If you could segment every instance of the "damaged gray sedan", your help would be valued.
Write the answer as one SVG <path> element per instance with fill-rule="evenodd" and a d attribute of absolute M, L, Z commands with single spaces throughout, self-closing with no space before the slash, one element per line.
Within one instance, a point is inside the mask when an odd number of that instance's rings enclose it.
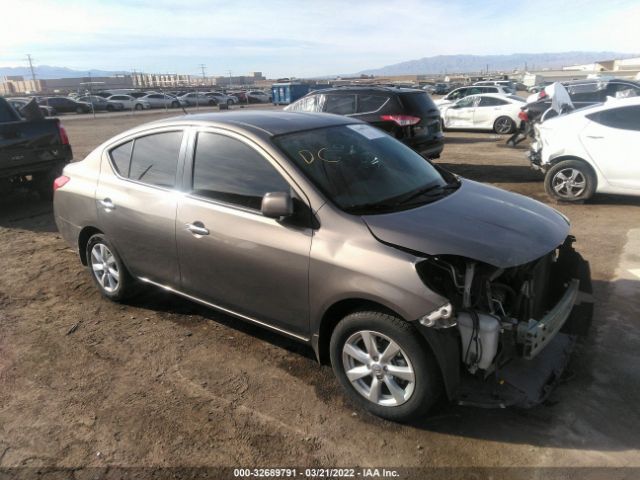
<path fill-rule="evenodd" d="M 345 392 L 355 403 L 384 418 L 403 422 L 426 413 L 442 395 L 457 403 L 486 406 L 532 405 L 544 400 L 564 369 L 576 334 L 583 333 L 591 318 L 589 267 L 573 247 L 566 216 L 534 200 L 455 176 L 427 161 L 400 142 L 369 125 L 344 116 L 278 112 L 232 112 L 221 114 L 190 115 L 144 125 L 107 141 L 80 162 L 68 165 L 55 183 L 54 213 L 60 233 L 76 250 L 103 296 L 120 302 L 146 283 L 309 344 L 320 362 L 330 363 Z"/>

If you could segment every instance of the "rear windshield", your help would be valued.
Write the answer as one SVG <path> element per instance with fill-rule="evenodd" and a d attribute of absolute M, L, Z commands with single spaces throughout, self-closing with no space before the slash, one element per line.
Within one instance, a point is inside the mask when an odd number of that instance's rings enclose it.
<path fill-rule="evenodd" d="M 426 113 L 439 110 L 429 95 L 425 92 L 416 92 L 412 93 L 403 94 L 399 96 L 401 102 L 407 110 L 407 113 L 414 113 L 418 114 L 422 113 Z"/>

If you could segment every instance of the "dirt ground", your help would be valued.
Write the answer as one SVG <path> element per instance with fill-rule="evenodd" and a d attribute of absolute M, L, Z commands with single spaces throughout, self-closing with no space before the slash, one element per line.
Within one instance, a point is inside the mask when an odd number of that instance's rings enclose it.
<path fill-rule="evenodd" d="M 0 198 L 0 467 L 69 467 L 79 469 L 104 466 L 167 467 L 235 466 L 240 467 L 296 466 L 429 467 L 533 467 L 532 476 L 545 467 L 640 467 L 640 341 L 640 279 L 628 273 L 640 262 L 640 198 L 600 197 L 585 205 L 556 206 L 571 219 L 577 247 L 591 263 L 596 307 L 593 328 L 574 353 L 567 377 L 545 404 L 529 410 L 490 410 L 444 405 L 415 425 L 400 425 L 386 422 L 354 408 L 341 393 L 330 368 L 317 365 L 310 350 L 274 334 L 159 291 L 150 290 L 123 307 L 101 297 L 74 253 L 57 234 L 50 204 L 25 191 Z M 447 133 L 446 148 L 438 163 L 463 176 L 492 184 L 547 202 L 540 175 L 528 168 L 524 146 L 515 150 L 504 145 L 506 138 L 487 133 Z M 164 117 L 165 113 L 63 119 L 78 160 L 101 142 L 131 126 Z"/>

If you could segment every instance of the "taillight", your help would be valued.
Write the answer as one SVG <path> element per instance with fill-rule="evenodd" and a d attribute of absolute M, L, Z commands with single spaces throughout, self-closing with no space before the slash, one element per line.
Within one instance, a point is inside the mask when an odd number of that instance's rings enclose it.
<path fill-rule="evenodd" d="M 548 95 L 547 94 L 544 89 L 539 92 L 538 97 L 539 100 L 544 98 Z"/>
<path fill-rule="evenodd" d="M 53 185 L 53 190 L 54 192 L 58 189 L 62 187 L 70 181 L 69 177 L 63 175 L 63 176 L 58 177 L 54 180 Z"/>
<path fill-rule="evenodd" d="M 524 111 L 520 111 L 518 115 L 519 118 L 523 121 L 528 122 L 529 120 L 528 114 Z"/>
<path fill-rule="evenodd" d="M 405 115 L 383 115 L 379 118 L 384 121 L 392 121 L 398 125 L 403 127 L 406 126 L 410 126 L 418 124 L 422 118 L 413 116 Z"/>
<path fill-rule="evenodd" d="M 62 145 L 69 145 L 69 139 L 66 131 L 64 127 L 60 124 L 58 124 L 59 133 Z"/>

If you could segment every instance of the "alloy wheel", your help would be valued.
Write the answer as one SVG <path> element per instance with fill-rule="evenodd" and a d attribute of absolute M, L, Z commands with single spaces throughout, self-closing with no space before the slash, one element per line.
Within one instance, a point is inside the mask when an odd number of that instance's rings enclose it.
<path fill-rule="evenodd" d="M 91 265 L 93 273 L 101 286 L 106 292 L 111 293 L 118 289 L 120 278 L 120 274 L 117 263 L 113 254 L 105 244 L 100 243 L 96 243 L 91 250 Z"/>
<path fill-rule="evenodd" d="M 503 118 L 499 118 L 496 122 L 495 127 L 497 133 L 500 134 L 505 134 L 510 132 L 512 127 L 511 119 L 504 117 Z"/>
<path fill-rule="evenodd" d="M 391 407 L 401 405 L 410 399 L 415 389 L 415 373 L 412 365 L 407 355 L 396 342 L 385 335 L 378 332 L 367 330 L 363 330 L 352 334 L 345 342 L 342 353 L 342 361 L 345 374 L 356 391 L 368 400 L 378 405 Z"/>
<path fill-rule="evenodd" d="M 552 180 L 552 187 L 558 196 L 565 198 L 572 199 L 579 197 L 584 192 L 587 185 L 586 179 L 580 170 L 573 168 L 568 168 L 557 171 Z"/>

